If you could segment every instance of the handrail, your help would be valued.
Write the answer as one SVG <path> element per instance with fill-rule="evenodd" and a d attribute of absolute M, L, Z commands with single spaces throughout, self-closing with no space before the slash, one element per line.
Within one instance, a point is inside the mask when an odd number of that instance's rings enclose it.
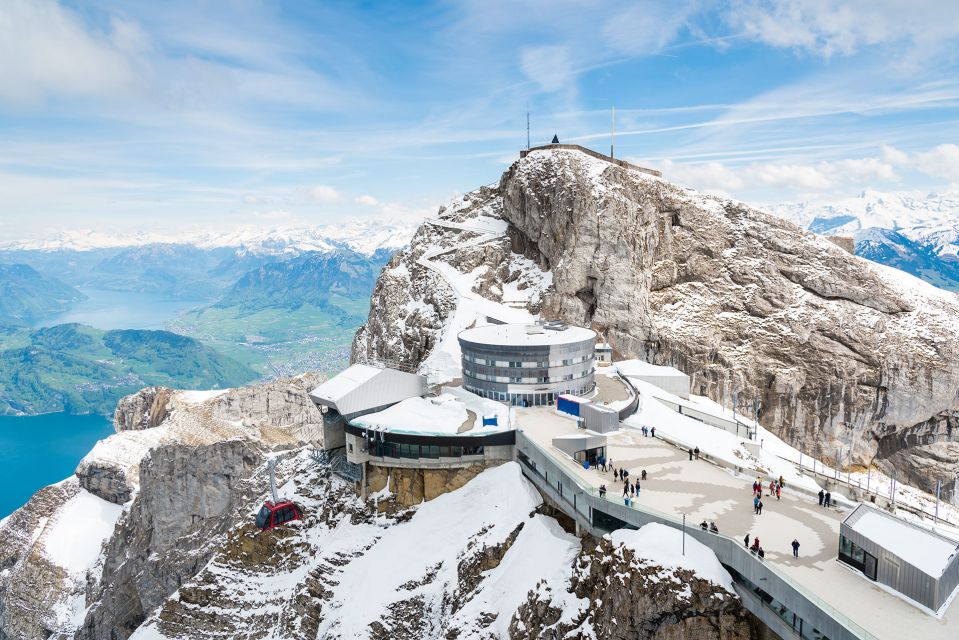
<path fill-rule="evenodd" d="M 626 406 L 619 410 L 618 415 L 619 422 L 621 422 L 632 415 L 637 411 L 640 398 L 640 395 L 638 390 L 626 376 L 617 368 L 616 370 L 620 377 L 631 391 L 633 395 L 632 399 Z"/>
<path fill-rule="evenodd" d="M 843 613 L 771 564 L 760 560 L 743 547 L 738 540 L 721 533 L 710 533 L 706 540 L 713 538 L 721 539 L 730 544 L 735 553 L 749 561 L 756 562 L 809 601 L 814 606 L 833 619 L 856 636 L 864 640 L 877 640 L 873 635 Z M 565 468 L 565 464 L 544 448 L 525 435 L 522 430 L 517 430 L 517 447 L 523 444 L 533 448 L 560 473 L 583 493 L 597 499 L 601 497 L 597 488 L 586 484 L 577 476 Z M 663 521 L 675 528 L 683 528 L 682 520 L 671 514 L 663 513 L 649 507 L 632 504 L 628 508 Z M 576 506 L 563 497 L 564 501 L 574 509 L 574 518 L 577 513 Z M 686 527 L 697 540 L 701 537 L 695 533 L 695 528 Z M 616 503 L 616 498 L 602 497 L 604 501 Z"/>

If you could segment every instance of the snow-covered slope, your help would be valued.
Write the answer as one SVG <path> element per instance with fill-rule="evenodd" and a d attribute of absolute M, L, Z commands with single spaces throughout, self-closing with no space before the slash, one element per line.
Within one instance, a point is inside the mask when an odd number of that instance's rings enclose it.
<path fill-rule="evenodd" d="M 393 250 L 406 245 L 417 224 L 398 221 L 385 221 L 369 219 L 359 219 L 347 222 L 309 227 L 265 227 L 250 225 L 233 228 L 168 232 L 148 232 L 125 234 L 88 230 L 64 231 L 50 237 L 32 240 L 0 242 L 0 250 L 30 250 L 53 251 L 65 250 L 86 251 L 105 248 L 134 247 L 155 244 L 183 244 L 205 249 L 227 247 L 258 255 L 268 255 L 314 251 L 327 251 L 339 248 L 348 248 L 365 255 L 370 255 L 380 249 Z"/>

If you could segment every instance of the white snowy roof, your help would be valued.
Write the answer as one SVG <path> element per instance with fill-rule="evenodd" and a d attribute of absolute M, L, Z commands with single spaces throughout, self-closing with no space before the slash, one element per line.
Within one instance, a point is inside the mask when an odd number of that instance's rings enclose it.
<path fill-rule="evenodd" d="M 467 329 L 459 333 L 459 339 L 474 343 L 502 346 L 547 346 L 576 343 L 596 339 L 596 334 L 593 330 L 581 327 L 569 326 L 563 330 L 552 330 L 536 325 L 516 323 L 510 324 L 493 324 Z"/>
<path fill-rule="evenodd" d="M 856 510 L 865 509 L 857 518 L 848 517 L 847 522 L 851 529 L 887 550 L 930 576 L 939 577 L 957 551 L 957 543 L 949 541 L 937 535 L 879 511 L 862 505 Z"/>
<path fill-rule="evenodd" d="M 644 361 L 634 359 L 616 362 L 615 364 L 621 374 L 625 376 L 664 376 L 688 378 L 688 376 L 676 368 L 651 364 Z"/>
<path fill-rule="evenodd" d="M 347 415 L 374 408 L 390 405 L 412 397 L 422 395 L 426 388 L 426 379 L 422 376 L 386 368 L 380 368 L 362 364 L 354 364 L 336 376 L 320 385 L 309 394 L 316 403 L 333 408 L 343 415 Z"/>
<path fill-rule="evenodd" d="M 408 433 L 428 435 L 482 435 L 510 430 L 509 408 L 503 404 L 482 398 L 460 388 L 444 388 L 444 392 L 437 397 L 423 398 L 419 397 L 409 398 L 381 411 L 364 415 L 352 420 L 351 425 L 397 433 Z M 482 425 L 482 418 L 497 416 L 498 425 Z M 475 417 L 470 421 L 468 411 L 472 411 Z"/>

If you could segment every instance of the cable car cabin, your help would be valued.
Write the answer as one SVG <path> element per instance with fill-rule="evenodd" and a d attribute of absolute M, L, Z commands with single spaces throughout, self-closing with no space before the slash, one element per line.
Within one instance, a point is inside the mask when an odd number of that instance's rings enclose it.
<path fill-rule="evenodd" d="M 281 501 L 274 505 L 271 501 L 267 501 L 261 508 L 256 517 L 255 522 L 256 526 L 264 532 L 291 521 L 302 519 L 302 509 L 297 505 L 290 501 Z"/>

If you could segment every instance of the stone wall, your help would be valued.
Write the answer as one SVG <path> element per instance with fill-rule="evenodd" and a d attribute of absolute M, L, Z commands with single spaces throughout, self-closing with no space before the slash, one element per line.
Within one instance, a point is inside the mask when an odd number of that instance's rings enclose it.
<path fill-rule="evenodd" d="M 460 488 L 484 470 L 502 464 L 505 460 L 479 462 L 458 468 L 440 469 L 425 469 L 392 467 L 367 464 L 366 473 L 367 488 L 370 493 L 379 492 L 388 487 L 395 505 L 403 507 L 415 505 L 432 499 Z"/>

